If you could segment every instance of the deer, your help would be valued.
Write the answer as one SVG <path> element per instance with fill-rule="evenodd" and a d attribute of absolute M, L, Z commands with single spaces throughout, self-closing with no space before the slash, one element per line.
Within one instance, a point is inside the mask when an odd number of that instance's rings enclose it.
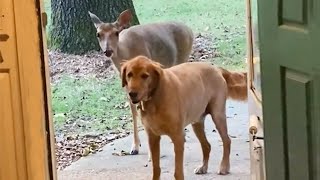
<path fill-rule="evenodd" d="M 116 70 L 120 75 L 121 66 L 122 62 L 133 58 L 140 55 L 146 56 L 165 67 L 169 67 L 183 63 L 188 61 L 191 53 L 194 37 L 192 29 L 183 23 L 176 21 L 171 21 L 159 22 L 137 25 L 130 25 L 133 17 L 132 11 L 128 9 L 120 13 L 116 21 L 112 22 L 104 22 L 96 15 L 89 11 L 88 12 L 96 30 L 96 35 L 101 49 L 106 56 L 111 59 Z M 129 102 L 133 124 L 133 140 L 130 152 L 131 155 L 135 155 L 139 154 L 139 148 L 141 145 L 139 136 L 137 120 L 138 116 L 137 106 L 132 103 L 127 96 Z M 151 161 L 150 154 L 150 149 L 148 155 L 148 160 Z"/>

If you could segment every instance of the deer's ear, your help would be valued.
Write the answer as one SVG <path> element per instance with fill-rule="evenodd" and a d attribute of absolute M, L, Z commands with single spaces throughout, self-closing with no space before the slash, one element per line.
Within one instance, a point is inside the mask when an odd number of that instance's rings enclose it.
<path fill-rule="evenodd" d="M 128 9 L 124 11 L 119 15 L 119 16 L 116 22 L 117 22 L 117 23 L 121 28 L 122 29 L 123 29 L 129 26 L 132 19 L 132 14 L 130 10 Z"/>
<path fill-rule="evenodd" d="M 98 28 L 103 22 L 94 14 L 89 11 L 88 10 L 89 15 L 91 19 L 91 20 L 96 28 Z"/>

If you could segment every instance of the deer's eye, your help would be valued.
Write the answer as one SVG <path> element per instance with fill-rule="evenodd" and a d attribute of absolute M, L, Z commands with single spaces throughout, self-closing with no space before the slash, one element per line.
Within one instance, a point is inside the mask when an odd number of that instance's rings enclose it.
<path fill-rule="evenodd" d="M 150 76 L 147 74 L 142 74 L 141 77 L 142 79 L 146 79 Z"/>
<path fill-rule="evenodd" d="M 98 33 L 96 33 L 96 37 L 99 38 L 100 38 L 100 34 Z"/>

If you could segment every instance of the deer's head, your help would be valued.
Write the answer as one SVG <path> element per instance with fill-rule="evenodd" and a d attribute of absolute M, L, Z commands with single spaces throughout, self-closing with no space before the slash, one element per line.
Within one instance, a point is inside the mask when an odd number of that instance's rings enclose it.
<path fill-rule="evenodd" d="M 119 39 L 119 35 L 122 30 L 128 27 L 130 23 L 132 18 L 132 14 L 130 10 L 129 9 L 124 11 L 123 11 L 115 22 L 109 23 L 102 22 L 96 15 L 90 12 L 88 12 L 93 23 L 96 28 L 96 35 L 99 42 L 100 47 L 104 53 L 107 57 L 111 57 L 113 55 L 114 51 L 116 51 Z"/>

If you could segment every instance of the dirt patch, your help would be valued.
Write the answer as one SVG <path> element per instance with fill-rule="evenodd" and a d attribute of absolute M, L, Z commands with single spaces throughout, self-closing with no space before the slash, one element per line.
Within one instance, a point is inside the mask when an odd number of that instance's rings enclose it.
<path fill-rule="evenodd" d="M 70 136 L 56 135 L 55 141 L 56 139 L 55 147 L 56 151 L 57 169 L 62 170 L 76 161 L 83 157 L 102 151 L 102 148 L 105 144 L 113 142 L 114 140 L 128 136 L 130 134 L 129 132 L 113 133 L 112 132 L 105 134 L 90 134 L 79 136 L 81 135 L 68 135 Z"/>
<path fill-rule="evenodd" d="M 93 77 L 106 79 L 112 77 L 115 73 L 111 60 L 101 53 L 96 51 L 90 52 L 82 56 L 78 55 L 67 54 L 56 51 L 49 51 L 49 63 L 50 71 L 51 83 L 56 83 L 61 77 L 65 75 L 69 75 L 76 78 L 84 78 L 89 76 L 93 76 Z"/>
<path fill-rule="evenodd" d="M 219 57 L 220 55 L 217 51 L 217 50 L 214 46 L 214 42 L 213 37 L 209 36 L 204 36 L 200 34 L 196 35 L 193 45 L 193 49 L 191 54 L 190 57 L 189 61 L 207 61 L 211 60 L 216 57 Z"/>

